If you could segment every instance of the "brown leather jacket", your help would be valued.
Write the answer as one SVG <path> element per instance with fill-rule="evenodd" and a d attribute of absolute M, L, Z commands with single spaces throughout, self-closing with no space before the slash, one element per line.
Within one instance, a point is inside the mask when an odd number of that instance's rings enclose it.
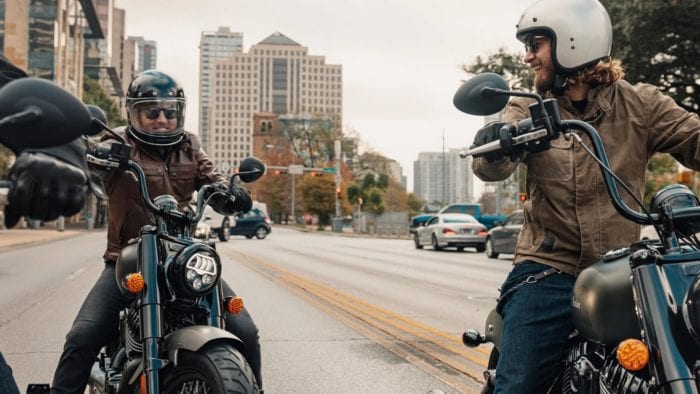
<path fill-rule="evenodd" d="M 202 148 L 199 138 L 194 134 L 188 132 L 182 142 L 163 160 L 158 153 L 144 148 L 122 129 L 118 131 L 132 147 L 131 158 L 143 168 L 146 178 L 151 199 L 161 195 L 169 194 L 175 197 L 181 209 L 186 209 L 195 191 L 205 184 L 224 181 L 224 177 L 214 169 L 214 165 Z M 143 205 L 136 177 L 129 171 L 118 169 L 108 171 L 102 178 L 109 201 L 108 245 L 104 255 L 105 260 L 116 261 L 120 251 L 127 243 L 129 239 L 137 237 L 142 226 L 155 223 L 152 217 Z M 113 137 L 108 135 L 102 138 L 100 144 L 109 145 L 117 140 Z"/>
<path fill-rule="evenodd" d="M 526 191 L 528 198 L 524 205 L 525 224 L 519 236 L 514 264 L 529 260 L 551 266 L 574 275 L 598 260 L 608 250 L 628 245 L 639 237 L 639 225 L 623 218 L 613 207 L 603 181 L 600 168 L 588 154 L 571 138 L 560 137 L 552 142 L 551 150 L 523 156 L 522 161 L 527 167 Z M 565 97 L 558 98 L 562 119 L 584 119 L 599 131 L 612 168 L 641 200 L 644 191 L 646 166 L 654 152 L 668 152 L 688 168 L 700 169 L 700 119 L 696 114 L 688 113 L 651 85 L 644 84 L 632 85 L 622 79 L 608 87 L 591 89 L 588 96 L 588 104 L 583 115 L 579 114 Z M 475 174 L 484 181 L 497 181 L 506 179 L 517 168 L 517 163 L 511 163 L 509 158 L 489 164 L 484 157 L 473 160 L 472 168 Z M 526 107 L 533 101 L 516 97 L 509 102 L 503 118 L 512 123 L 530 116 Z M 629 195 L 619 187 L 621 196 L 630 207 L 641 210 Z"/>

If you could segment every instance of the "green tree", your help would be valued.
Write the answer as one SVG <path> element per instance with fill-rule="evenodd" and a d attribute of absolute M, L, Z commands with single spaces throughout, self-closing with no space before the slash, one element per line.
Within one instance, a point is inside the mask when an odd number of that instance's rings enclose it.
<path fill-rule="evenodd" d="M 100 107 L 105 113 L 108 122 L 108 126 L 113 127 L 121 126 L 126 124 L 126 120 L 122 118 L 120 112 L 115 103 L 106 93 L 97 80 L 85 76 L 83 86 L 83 102 L 86 104 L 91 104 Z"/>
<path fill-rule="evenodd" d="M 331 217 L 335 212 L 335 183 L 331 176 L 303 176 L 300 187 L 304 203 L 304 211 L 318 216 L 318 220 L 319 229 L 331 223 Z"/>
<path fill-rule="evenodd" d="M 423 206 L 425 205 L 425 201 L 420 198 L 413 193 L 409 193 L 407 196 L 407 206 L 409 210 L 409 216 L 414 216 L 420 214 Z"/>
<path fill-rule="evenodd" d="M 522 61 L 523 54 L 507 52 L 504 47 L 500 47 L 496 52 L 490 53 L 485 57 L 477 56 L 471 63 L 462 65 L 462 69 L 469 75 L 477 75 L 482 73 L 491 72 L 501 75 L 508 83 L 512 90 L 525 91 L 531 91 L 534 79 L 534 74 L 530 68 Z"/>
<path fill-rule="evenodd" d="M 626 79 L 632 83 L 645 82 L 658 86 L 661 91 L 667 94 L 688 111 L 699 113 L 700 107 L 700 30 L 696 27 L 700 16 L 700 2 L 684 0 L 601 0 L 609 13 L 613 24 L 613 57 L 620 58 L 626 71 Z"/>
<path fill-rule="evenodd" d="M 644 206 L 649 207 L 650 202 L 655 192 L 659 190 L 666 185 L 676 183 L 676 178 L 678 171 L 678 163 L 671 155 L 659 153 L 652 156 L 652 158 L 647 168 L 645 189 L 644 198 Z"/>

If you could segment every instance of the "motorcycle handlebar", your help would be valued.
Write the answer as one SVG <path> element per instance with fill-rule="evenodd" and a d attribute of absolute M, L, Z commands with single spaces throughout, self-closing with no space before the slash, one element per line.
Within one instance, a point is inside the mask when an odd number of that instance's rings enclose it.
<path fill-rule="evenodd" d="M 599 162 L 605 185 L 614 207 L 623 217 L 636 223 L 645 225 L 661 223 L 662 219 L 659 214 L 654 213 L 646 214 L 630 208 L 621 197 L 617 184 L 611 172 L 607 155 L 598 131 L 592 125 L 580 120 L 558 120 L 556 128 L 566 134 L 576 138 L 580 138 L 572 131 L 580 131 L 586 134 L 592 142 L 595 157 Z M 512 146 L 520 146 L 536 140 L 553 139 L 557 137 L 559 133 L 551 133 L 545 126 L 538 126 L 529 118 L 518 124 L 518 135 L 513 137 Z M 700 207 L 679 207 L 672 208 L 673 218 L 680 221 L 700 218 Z M 501 142 L 497 140 L 464 151 L 459 154 L 462 157 L 502 150 Z"/>

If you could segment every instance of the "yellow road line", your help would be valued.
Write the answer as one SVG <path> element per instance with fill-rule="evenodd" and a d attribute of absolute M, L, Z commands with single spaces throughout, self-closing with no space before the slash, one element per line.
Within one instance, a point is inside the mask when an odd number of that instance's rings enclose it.
<path fill-rule="evenodd" d="M 481 346 L 474 351 L 463 346 L 460 338 L 380 307 L 371 304 L 354 296 L 343 293 L 333 288 L 305 278 L 276 265 L 258 258 L 231 251 L 245 257 L 244 263 L 256 271 L 273 280 L 287 284 L 317 299 L 315 304 L 320 304 L 324 302 L 353 317 L 392 336 L 419 351 L 465 374 L 478 381 L 483 383 L 483 377 L 479 368 L 485 368 L 487 363 L 486 357 L 490 352 L 490 346 Z M 350 319 L 343 319 L 347 324 Z M 404 352 L 398 355 L 406 356 Z M 396 349 L 389 349 L 397 353 Z"/>

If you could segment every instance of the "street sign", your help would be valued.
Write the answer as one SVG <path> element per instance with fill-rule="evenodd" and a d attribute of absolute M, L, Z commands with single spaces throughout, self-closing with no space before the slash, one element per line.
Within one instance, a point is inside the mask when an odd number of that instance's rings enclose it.
<path fill-rule="evenodd" d="M 298 175 L 303 174 L 304 170 L 304 166 L 303 165 L 295 164 L 291 164 L 293 165 L 289 165 L 289 169 L 288 170 L 289 174 Z"/>
<path fill-rule="evenodd" d="M 323 173 L 334 173 L 336 172 L 336 168 L 334 167 L 324 167 L 323 169 Z"/>

